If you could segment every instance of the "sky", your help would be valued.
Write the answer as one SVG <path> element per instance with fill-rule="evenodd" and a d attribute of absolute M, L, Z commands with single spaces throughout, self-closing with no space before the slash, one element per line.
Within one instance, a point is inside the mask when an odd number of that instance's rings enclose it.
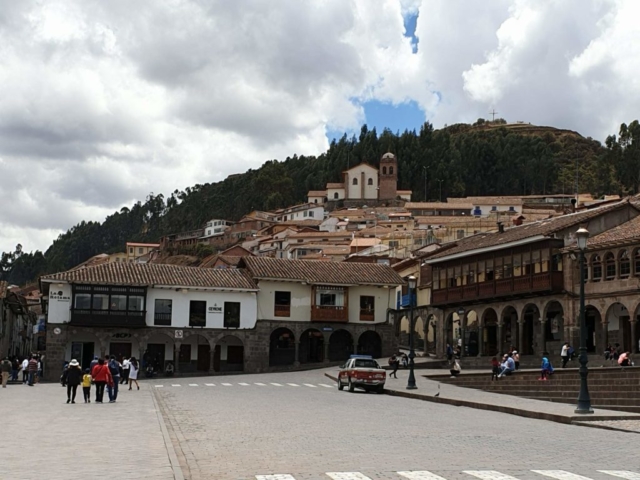
<path fill-rule="evenodd" d="M 0 251 L 10 251 L 20 242 L 25 251 L 45 250 L 57 236 L 82 220 L 101 220 L 114 211 L 154 193 L 166 194 L 195 184 L 219 181 L 229 175 L 295 154 L 316 155 L 326 150 L 331 139 L 359 131 L 362 124 L 399 131 L 417 128 L 426 120 L 436 127 L 488 117 L 492 108 L 504 119 L 575 130 L 600 141 L 638 117 L 640 103 L 640 2 L 633 0 L 401 0 L 169 0 L 161 2 L 150 0 L 51 0 L 47 2 L 0 0 Z"/>

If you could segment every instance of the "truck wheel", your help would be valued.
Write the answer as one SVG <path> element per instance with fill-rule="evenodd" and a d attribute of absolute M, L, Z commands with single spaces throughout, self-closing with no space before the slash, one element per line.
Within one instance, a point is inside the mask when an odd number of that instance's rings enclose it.
<path fill-rule="evenodd" d="M 348 380 L 348 388 L 349 392 L 354 392 L 355 388 L 350 378 Z"/>

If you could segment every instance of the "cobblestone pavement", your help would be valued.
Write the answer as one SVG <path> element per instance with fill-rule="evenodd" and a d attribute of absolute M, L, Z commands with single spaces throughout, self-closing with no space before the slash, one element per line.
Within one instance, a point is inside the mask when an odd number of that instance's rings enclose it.
<path fill-rule="evenodd" d="M 150 388 L 143 383 L 140 391 L 121 391 L 115 404 L 93 404 L 95 391 L 92 387 L 92 404 L 84 404 L 80 387 L 75 404 L 66 404 L 66 389 L 56 384 L 39 384 L 33 387 L 21 385 L 10 385 L 0 391 L 0 479 L 8 480 L 141 479 L 174 479 L 160 425 L 160 420 Z"/>
<path fill-rule="evenodd" d="M 569 474 L 582 475 L 595 480 L 611 480 L 616 477 L 599 470 L 640 472 L 636 434 L 561 424 L 490 412 L 382 395 L 343 392 L 320 385 L 331 383 L 323 376 L 324 370 L 283 374 L 247 375 L 153 381 L 160 386 L 151 388 L 159 401 L 185 477 L 189 479 L 227 479 L 302 480 L 334 478 L 340 480 L 458 479 L 509 480 L 504 474 L 522 480 L 581 480 Z M 638 480 L 640 475 L 627 473 L 625 479 Z M 398 472 L 413 472 L 402 477 Z M 289 476 L 264 476 L 284 473 Z M 533 470 L 547 471 L 545 475 Z"/>
<path fill-rule="evenodd" d="M 588 424 L 599 425 L 597 426 L 607 427 L 630 431 L 640 433 L 640 420 L 618 420 L 616 421 L 589 421 Z"/>

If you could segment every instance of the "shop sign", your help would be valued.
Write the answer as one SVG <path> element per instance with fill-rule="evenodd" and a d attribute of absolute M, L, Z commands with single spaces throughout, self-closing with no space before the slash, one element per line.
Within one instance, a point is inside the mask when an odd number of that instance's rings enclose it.
<path fill-rule="evenodd" d="M 112 338 L 122 339 L 131 337 L 131 334 L 129 333 L 114 333 L 112 336 Z"/>
<path fill-rule="evenodd" d="M 49 297 L 52 301 L 53 300 L 64 302 L 70 302 L 71 298 L 69 295 L 64 295 L 62 290 L 58 291 L 50 291 Z"/>
<path fill-rule="evenodd" d="M 175 330 L 174 335 L 176 339 L 183 339 L 183 330 Z"/>
<path fill-rule="evenodd" d="M 208 313 L 218 314 L 222 314 L 223 312 L 222 306 L 218 306 L 217 303 L 212 306 L 209 306 L 208 309 Z"/>
<path fill-rule="evenodd" d="M 334 330 L 333 327 L 322 327 L 322 331 L 325 332 L 332 332 Z"/>

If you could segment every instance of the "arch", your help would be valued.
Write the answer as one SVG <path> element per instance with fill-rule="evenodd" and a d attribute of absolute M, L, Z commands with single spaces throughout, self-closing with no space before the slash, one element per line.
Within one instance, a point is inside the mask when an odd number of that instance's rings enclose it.
<path fill-rule="evenodd" d="M 314 328 L 310 328 L 303 332 L 300 337 L 299 353 L 299 357 L 298 361 L 302 364 L 313 363 L 320 363 L 324 361 L 324 335 L 318 330 Z"/>
<path fill-rule="evenodd" d="M 382 170 L 382 174 L 385 175 L 387 174 L 387 167 L 385 166 L 383 166 Z"/>
<path fill-rule="evenodd" d="M 631 273 L 631 262 L 628 250 L 622 249 L 619 253 L 618 257 L 619 267 L 619 278 L 624 279 L 628 279 Z"/>
<path fill-rule="evenodd" d="M 616 275 L 616 260 L 614 254 L 611 252 L 607 252 L 604 257 L 605 269 L 605 281 L 615 280 Z"/>
<path fill-rule="evenodd" d="M 244 371 L 244 345 L 242 340 L 236 336 L 232 335 L 227 335 L 219 339 L 214 349 L 214 358 L 213 362 L 214 371 L 219 372 L 239 372 Z"/>
<path fill-rule="evenodd" d="M 640 276 L 640 248 L 634 250 L 633 259 L 634 265 L 633 270 L 633 274 L 636 276 Z"/>
<path fill-rule="evenodd" d="M 335 199 L 339 199 L 339 195 L 338 192 L 334 192 L 334 194 L 333 198 Z"/>
<path fill-rule="evenodd" d="M 425 333 L 424 322 L 422 318 L 419 316 L 414 319 L 414 348 L 419 349 L 424 351 L 425 345 Z"/>
<path fill-rule="evenodd" d="M 358 348 L 357 350 L 359 354 L 370 355 L 376 358 L 382 357 L 382 341 L 380 335 L 376 332 L 371 330 L 367 330 L 361 334 L 358 340 Z"/>
<path fill-rule="evenodd" d="M 502 333 L 503 337 L 500 339 L 499 350 L 502 352 L 517 350 L 517 347 L 519 335 L 518 328 L 519 328 L 518 321 L 518 313 L 514 306 L 508 305 L 503 308 L 501 313 Z"/>
<path fill-rule="evenodd" d="M 606 332 L 603 328 L 601 315 L 599 309 L 592 305 L 587 305 L 585 309 L 585 321 L 587 329 L 587 353 L 595 353 L 598 349 L 603 351 L 608 342 L 606 339 Z M 601 344 L 603 348 L 599 348 Z"/>
<path fill-rule="evenodd" d="M 369 178 L 367 184 L 370 186 L 374 185 L 373 184 L 373 178 Z"/>
<path fill-rule="evenodd" d="M 293 365 L 295 362 L 295 336 L 292 331 L 284 327 L 274 329 L 270 336 L 269 357 L 269 366 L 278 366 Z"/>
<path fill-rule="evenodd" d="M 426 351 L 436 353 L 437 349 L 437 337 L 438 333 L 437 328 L 437 320 L 434 314 L 428 315 L 427 324 L 426 347 Z"/>
<path fill-rule="evenodd" d="M 483 355 L 494 356 L 499 353 L 498 328 L 498 315 L 494 308 L 486 308 L 482 314 L 483 338 Z"/>
<path fill-rule="evenodd" d="M 447 317 L 445 323 L 445 339 L 446 343 L 452 346 L 455 350 L 459 343 L 461 332 L 461 327 L 460 316 L 455 312 L 451 312 Z"/>
<path fill-rule="evenodd" d="M 479 352 L 480 341 L 479 343 L 480 330 L 479 319 L 475 310 L 468 310 L 464 318 L 465 324 L 465 355 L 477 356 Z"/>
<path fill-rule="evenodd" d="M 631 336 L 631 327 L 629 311 L 626 306 L 619 302 L 615 302 L 608 307 L 605 317 L 607 325 L 606 342 L 617 347 L 621 347 L 625 351 L 631 351 L 633 347 L 633 343 Z"/>
<path fill-rule="evenodd" d="M 64 360 L 68 361 L 75 359 L 80 363 L 83 369 L 88 368 L 95 355 L 101 355 L 102 342 L 96 335 L 91 332 L 82 332 L 73 334 L 66 344 Z M 26 356 L 32 352 L 30 348 L 23 352 L 17 352 Z"/>
<path fill-rule="evenodd" d="M 210 362 L 211 346 L 209 341 L 205 336 L 198 334 L 190 334 L 183 339 L 178 352 L 178 357 L 179 371 L 183 373 L 208 372 L 210 368 Z"/>
<path fill-rule="evenodd" d="M 354 350 L 354 342 L 351 333 L 343 329 L 333 331 L 329 339 L 329 361 L 340 361 L 347 360 Z"/>
<path fill-rule="evenodd" d="M 404 346 L 409 346 L 409 339 L 410 325 L 408 317 L 406 315 L 401 318 L 399 325 L 399 345 Z"/>
<path fill-rule="evenodd" d="M 590 277 L 592 282 L 598 282 L 602 280 L 602 262 L 601 257 L 597 254 L 595 254 L 590 257 L 591 275 Z"/>
<path fill-rule="evenodd" d="M 355 176 L 352 181 L 352 185 L 356 186 L 357 184 L 358 186 L 358 180 Z"/>
<path fill-rule="evenodd" d="M 537 305 L 532 303 L 524 306 L 521 316 L 521 324 L 523 329 L 522 336 L 522 345 L 519 345 L 519 350 L 522 355 L 531 355 L 543 352 L 537 352 L 536 330 L 535 325 L 539 325 L 540 315 L 540 311 Z"/>
<path fill-rule="evenodd" d="M 394 168 L 395 167 L 391 166 L 389 168 L 389 175 L 393 175 L 394 173 Z"/>
<path fill-rule="evenodd" d="M 636 353 L 640 352 L 640 303 L 635 308 L 633 317 L 631 321 L 632 327 L 633 325 L 632 332 L 633 335 L 632 340 L 632 352 L 636 352 Z"/>
<path fill-rule="evenodd" d="M 164 372 L 168 363 L 174 364 L 174 349 L 175 347 L 174 338 L 167 333 L 161 330 L 157 332 L 154 332 L 145 339 L 148 357 L 150 362 L 156 371 L 160 371 Z"/>
<path fill-rule="evenodd" d="M 564 309 L 561 303 L 555 299 L 547 303 L 544 308 L 544 317 L 546 321 L 544 328 L 544 337 L 542 340 L 544 351 L 549 351 L 550 347 L 549 343 L 557 342 L 559 348 L 561 348 L 561 344 L 564 339 Z"/>

